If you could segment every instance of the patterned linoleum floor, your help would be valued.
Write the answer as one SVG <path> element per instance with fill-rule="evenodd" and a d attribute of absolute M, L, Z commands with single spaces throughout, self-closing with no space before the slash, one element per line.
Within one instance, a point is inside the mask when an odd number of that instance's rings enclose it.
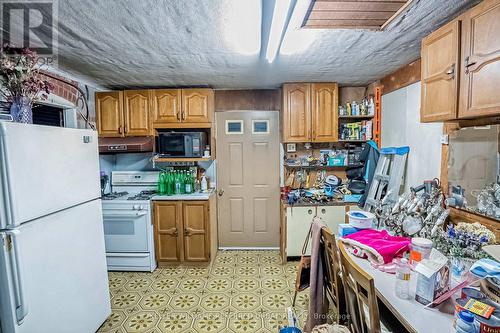
<path fill-rule="evenodd" d="M 282 266 L 278 251 L 220 251 L 211 267 L 172 267 L 158 269 L 152 273 L 109 272 L 109 281 L 111 297 L 112 314 L 98 332 L 122 333 L 127 332 L 209 332 L 278 332 L 278 326 L 286 321 L 286 309 L 292 302 L 297 261 Z M 308 302 L 308 291 L 303 291 L 297 298 L 295 309 L 300 325 L 306 321 Z"/>

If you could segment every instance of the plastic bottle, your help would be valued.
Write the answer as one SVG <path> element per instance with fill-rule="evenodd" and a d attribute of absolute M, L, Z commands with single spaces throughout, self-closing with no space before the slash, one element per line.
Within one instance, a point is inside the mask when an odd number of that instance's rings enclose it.
<path fill-rule="evenodd" d="M 410 267 L 407 259 L 403 257 L 397 265 L 396 270 L 396 296 L 403 299 L 409 299 L 409 293 L 410 271 Z"/>
<path fill-rule="evenodd" d="M 203 175 L 201 181 L 201 192 L 207 192 L 208 190 L 208 185 L 207 180 L 205 175 Z"/>
<path fill-rule="evenodd" d="M 474 333 L 478 332 L 476 327 L 474 324 L 474 316 L 471 312 L 466 310 L 462 310 L 459 314 L 457 319 L 456 328 L 456 333 Z"/>

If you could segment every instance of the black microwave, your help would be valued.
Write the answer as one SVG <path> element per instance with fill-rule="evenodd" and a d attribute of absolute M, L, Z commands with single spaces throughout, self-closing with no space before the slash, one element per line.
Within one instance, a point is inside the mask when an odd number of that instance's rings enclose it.
<path fill-rule="evenodd" d="M 156 153 L 163 157 L 184 157 L 188 158 L 199 157 L 203 157 L 204 149 L 207 143 L 207 134 L 204 132 L 175 132 L 159 132 L 156 143 Z"/>

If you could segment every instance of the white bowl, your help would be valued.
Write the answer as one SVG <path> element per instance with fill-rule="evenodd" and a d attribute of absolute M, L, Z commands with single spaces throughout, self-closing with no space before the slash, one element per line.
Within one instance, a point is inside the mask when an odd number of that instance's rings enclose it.
<path fill-rule="evenodd" d="M 345 214 L 349 217 L 349 224 L 356 228 L 362 229 L 371 228 L 375 215 L 369 212 L 363 211 L 349 211 L 349 212 Z"/>

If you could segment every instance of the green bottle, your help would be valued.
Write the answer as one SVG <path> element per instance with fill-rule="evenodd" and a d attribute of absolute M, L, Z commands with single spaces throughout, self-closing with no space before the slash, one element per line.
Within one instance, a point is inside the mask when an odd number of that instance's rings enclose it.
<path fill-rule="evenodd" d="M 193 185 L 192 180 L 191 171 L 188 171 L 186 175 L 185 186 L 185 193 L 187 194 L 191 194 L 193 191 Z"/>
<path fill-rule="evenodd" d="M 168 171 L 165 178 L 166 190 L 166 194 L 169 196 L 173 194 L 172 178 L 172 174 L 169 170 L 169 173 Z"/>
<path fill-rule="evenodd" d="M 175 171 L 174 180 L 174 185 L 175 183 L 174 190 L 174 194 L 181 194 L 181 178 L 179 173 L 177 172 L 179 171 Z"/>
<path fill-rule="evenodd" d="M 186 178 L 185 171 L 181 171 L 180 178 L 180 183 L 181 189 L 180 187 L 181 194 L 185 194 L 185 182 Z"/>
<path fill-rule="evenodd" d="M 166 185 L 165 180 L 166 176 L 164 171 L 160 172 L 158 185 L 159 189 L 159 194 L 162 195 L 166 193 Z"/>

